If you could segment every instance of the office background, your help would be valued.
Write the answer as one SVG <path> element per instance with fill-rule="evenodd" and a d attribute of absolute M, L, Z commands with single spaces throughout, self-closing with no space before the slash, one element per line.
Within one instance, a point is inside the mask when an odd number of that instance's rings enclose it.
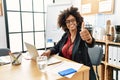
<path fill-rule="evenodd" d="M 43 22 L 47 20 L 46 19 L 47 11 L 45 7 L 47 7 L 47 4 L 53 4 L 53 1 L 57 4 L 72 4 L 77 7 L 78 7 L 80 11 L 81 5 L 80 5 L 81 0 L 12 0 L 13 1 L 8 0 L 2 0 L 2 2 L 3 3 L 3 1 L 8 1 L 17 6 L 20 4 L 15 4 L 15 2 L 20 1 L 22 2 L 25 7 L 21 7 L 24 9 L 28 8 L 29 9 L 28 7 L 32 7 L 28 4 L 32 2 L 29 1 L 36 1 L 40 2 L 35 4 L 40 4 L 40 5 L 36 5 L 36 7 L 39 7 L 41 8 L 35 8 L 35 10 L 39 9 L 39 10 L 43 10 L 39 12 L 30 11 L 30 12 L 35 13 L 41 14 L 44 16 L 40 16 L 33 20 L 36 20 L 38 25 L 40 24 L 40 25 L 37 30 L 38 31 L 31 31 L 23 32 L 23 33 L 27 34 L 28 33 L 32 34 L 35 33 L 41 33 L 36 36 L 37 40 L 36 39 L 34 40 L 34 37 L 33 36 L 29 35 L 26 35 L 24 40 L 31 43 L 36 45 L 36 47 L 40 49 L 45 47 L 45 39 L 44 41 L 45 35 L 45 30 L 46 22 Z M 102 62 L 102 65 L 99 66 L 99 71 L 98 71 L 100 75 L 101 80 L 110 80 L 114 78 L 114 76 L 111 76 L 115 74 L 115 76 L 118 77 L 120 77 L 116 75 L 120 75 L 120 69 L 119 65 L 120 63 L 119 59 L 118 59 L 117 62 L 117 66 L 116 64 L 112 64 L 108 61 L 112 58 L 109 55 L 112 51 L 113 49 L 109 51 L 109 47 L 107 46 L 119 46 L 120 44 L 114 42 L 110 43 L 102 41 L 96 41 L 98 45 L 98 46 L 102 46 L 105 51 L 104 54 L 105 54 L 104 58 Z M 83 16 L 84 18 L 85 23 L 93 25 L 91 26 L 93 27 L 106 27 L 106 25 L 105 25 L 107 20 L 110 19 L 112 23 L 112 25 L 120 25 L 120 14 L 119 7 L 120 0 L 113 0 L 115 1 L 114 6 L 114 13 L 112 14 L 98 14 Z M 6 34 L 6 29 L 6 27 L 8 31 L 8 26 L 7 28 L 6 26 L 10 25 L 5 23 L 5 18 L 4 11 L 5 7 L 4 7 L 2 3 L 2 5 L 3 11 L 3 16 L 0 16 L 0 48 L 3 48 L 10 47 L 10 48 L 12 52 L 17 51 L 25 50 L 25 46 L 24 48 L 23 44 L 18 41 L 22 39 L 17 36 L 16 36 L 11 40 L 13 40 L 11 44 L 10 41 L 6 35 L 9 35 L 9 34 Z M 23 20 L 23 23 L 25 23 L 32 25 L 33 19 L 25 19 L 30 15 L 24 15 L 25 22 Z M 10 31 L 10 35 L 12 34 L 16 34 L 15 30 L 17 29 L 18 30 L 15 25 L 15 28 L 12 29 L 13 32 L 11 32 Z M 12 20 L 11 21 L 15 18 L 18 18 L 15 16 L 16 14 L 11 17 Z M 24 26 L 25 30 L 27 30 L 31 27 L 25 27 L 26 24 Z M 119 58 L 119 54 L 118 54 L 117 58 L 113 57 L 112 60 L 115 58 L 116 59 L 118 58 Z M 28 11 L 24 11 L 22 12 L 28 14 Z M 13 24 L 17 24 L 15 22 L 14 20 Z M 50 44 L 49 44 L 48 47 L 52 45 Z M 120 47 L 115 47 L 117 48 L 119 49 Z M 11 13 L 13 11 L 11 10 L 10 10 Z M 17 33 L 21 33 L 22 32 L 17 32 Z M 92 0 L 90 1 L 94 1 L 96 0 Z M 96 1 L 100 1 L 102 0 L 98 0 Z M 22 45 L 20 48 L 21 43 Z M 9 6 L 8 8 L 10 8 Z M 7 11 L 9 12 L 9 10 Z M 20 12 L 19 10 L 18 12 Z M 120 52 L 119 50 L 118 52 Z M 43 6 L 41 7 L 40 6 Z M 115 70 L 115 73 L 114 72 Z"/>
<path fill-rule="evenodd" d="M 4 36 L 6 36 L 6 29 L 7 31 L 7 36 L 4 41 L 4 43 L 8 43 L 6 44 L 2 44 L 5 45 L 1 47 L 7 47 L 9 48 L 10 46 L 11 51 L 25 51 L 25 47 L 24 42 L 27 42 L 33 44 L 38 48 L 40 49 L 41 48 L 45 48 L 46 44 L 45 46 L 45 32 L 46 20 L 47 8 L 47 4 L 51 4 L 55 1 L 51 0 L 26 0 L 25 2 L 22 0 L 13 0 L 14 4 L 12 7 L 12 2 L 8 0 L 4 0 L 3 3 L 3 8 L 5 12 L 4 12 L 6 16 L 4 16 L 2 17 L 4 22 L 0 22 L 5 24 L 3 24 L 4 26 Z M 3 33 L 1 33 L 1 36 L 3 36 Z M 28 4 L 27 6 L 26 8 L 26 4 Z M 57 1 L 54 2 L 57 3 Z M 71 3 L 71 1 L 68 2 Z M 46 46 L 49 47 L 49 46 L 50 45 Z"/>
<path fill-rule="evenodd" d="M 97 20 L 96 17 L 98 16 L 94 15 L 84 16 L 84 18 L 85 22 L 89 23 L 93 25 L 93 27 L 99 27 L 97 26 L 101 27 L 105 27 L 105 23 L 106 23 L 105 21 L 109 19 L 111 20 L 113 25 L 119 25 L 120 23 L 119 21 L 120 17 L 120 11 L 116 9 L 119 9 L 120 6 L 119 5 L 120 1 L 119 0 L 115 0 L 114 12 L 113 14 L 105 15 L 101 16 L 105 19 L 102 21 L 104 21 L 102 25 L 104 26 L 100 26 L 97 24 Z M 6 35 L 6 27 L 5 18 L 4 14 L 2 15 L 4 16 L 0 16 L 0 48 L 10 47 L 11 46 L 10 45 L 9 43 L 7 46 L 8 41 Z M 38 32 L 43 32 L 37 35 L 38 37 L 39 35 L 40 39 L 36 39 L 39 41 L 35 41 L 38 42 L 36 46 L 37 46 L 37 48 L 43 48 L 45 47 L 44 40 L 45 42 L 44 37 L 45 27 L 44 29 L 45 25 L 45 22 L 42 23 L 44 23 L 40 29 L 43 29 L 39 31 L 35 31 Z M 64 4 L 68 3 L 68 4 L 70 3 L 79 8 L 80 11 L 80 6 L 81 6 L 80 4 L 81 0 L 54 0 L 56 4 Z M 44 9 L 42 13 L 46 13 L 41 15 L 45 16 L 43 19 L 47 20 L 46 19 L 47 10 L 45 8 L 47 5 L 48 4 L 52 4 L 53 2 L 53 0 L 41 0 L 43 4 L 44 1 L 44 5 L 42 4 L 44 7 L 45 11 Z M 12 50 L 20 51 L 25 49 L 23 48 L 19 48 L 15 47 L 19 45 L 18 44 L 14 44 L 16 45 L 13 44 L 15 42 L 13 40 L 13 43 L 11 44 L 15 46 L 12 46 L 11 47 L 13 47 Z M 4 7 L 5 6 L 1 5 L 3 6 L 3 13 L 4 13 Z M 36 43 L 35 42 L 33 40 L 32 44 Z M 27 38 L 30 39 L 27 41 L 30 42 L 32 41 L 29 41 L 31 38 Z M 16 43 L 17 41 L 17 39 L 19 40 L 19 38 L 17 38 L 16 39 Z M 21 2 L 25 0 L 20 0 Z M 26 3 L 27 3 L 27 1 L 29 2 L 29 0 L 27 0 Z M 15 0 L 11 2 L 17 1 Z M 37 22 L 40 22 L 40 20 L 38 19 L 39 21 Z M 2 1 L 3 4 L 3 0 Z M 5 0 L 7 1 L 9 0 Z M 27 34 L 26 36 L 28 36 Z M 29 24 L 29 21 L 28 22 Z M 41 46 L 42 44 L 42 47 Z"/>

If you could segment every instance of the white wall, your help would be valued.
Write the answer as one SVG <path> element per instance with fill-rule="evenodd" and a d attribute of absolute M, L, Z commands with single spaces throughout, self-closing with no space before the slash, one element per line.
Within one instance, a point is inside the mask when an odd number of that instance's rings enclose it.
<path fill-rule="evenodd" d="M 119 11 L 120 5 L 120 0 L 115 0 L 115 5 L 114 14 L 112 15 L 108 15 L 107 17 L 112 20 L 113 25 L 119 24 L 120 26 L 120 9 Z"/>
<path fill-rule="evenodd" d="M 6 48 L 7 47 L 6 40 L 6 31 L 5 24 L 4 15 L 2 16 L 0 16 L 0 48 Z M 2 0 L 2 2 L 3 2 L 3 1 Z"/>
<path fill-rule="evenodd" d="M 6 37 L 5 24 L 4 25 L 5 21 L 4 23 L 4 17 L 2 16 L 0 16 L 0 48 L 1 48 L 5 47 L 3 48 L 7 47 L 6 44 Z"/>
<path fill-rule="evenodd" d="M 62 4 L 70 3 L 74 5 L 72 6 L 78 7 L 80 9 L 81 0 L 55 0 L 55 3 Z"/>

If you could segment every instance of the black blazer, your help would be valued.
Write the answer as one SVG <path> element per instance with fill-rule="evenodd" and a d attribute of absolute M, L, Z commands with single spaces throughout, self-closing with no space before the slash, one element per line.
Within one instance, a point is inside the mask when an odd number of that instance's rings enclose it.
<path fill-rule="evenodd" d="M 82 40 L 80 36 L 79 31 L 77 31 L 76 39 L 75 40 L 73 45 L 72 56 L 72 60 L 77 62 L 80 63 L 81 63 L 90 67 L 90 80 L 96 80 L 95 74 L 93 69 L 92 64 L 89 57 L 88 52 L 88 47 L 93 47 L 95 42 L 95 39 L 93 38 L 92 44 L 87 44 L 86 42 Z M 68 32 L 64 33 L 64 34 L 61 39 L 54 47 L 50 49 L 51 51 L 51 53 L 57 54 L 57 53 L 61 56 L 63 57 L 62 50 L 62 48 L 66 42 L 69 34 L 69 32 Z"/>

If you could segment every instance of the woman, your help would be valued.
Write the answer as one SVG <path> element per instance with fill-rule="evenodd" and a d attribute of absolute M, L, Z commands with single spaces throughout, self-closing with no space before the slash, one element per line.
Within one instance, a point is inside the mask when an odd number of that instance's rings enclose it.
<path fill-rule="evenodd" d="M 73 7 L 73 6 L 68 9 L 67 9 L 62 12 L 61 13 L 58 18 L 58 25 L 63 28 L 63 29 L 65 32 L 60 41 L 52 48 L 51 48 L 42 54 L 42 55 L 46 56 L 50 57 L 49 56 L 53 54 L 57 54 L 57 53 L 61 56 L 71 60 L 75 61 L 79 63 L 81 63 L 85 65 L 90 66 L 90 80 L 96 80 L 95 74 L 89 57 L 88 52 L 88 47 L 93 47 L 95 42 L 94 38 L 91 36 L 88 30 L 84 28 L 84 26 L 83 19 L 78 11 L 78 8 L 74 8 L 76 7 Z"/>

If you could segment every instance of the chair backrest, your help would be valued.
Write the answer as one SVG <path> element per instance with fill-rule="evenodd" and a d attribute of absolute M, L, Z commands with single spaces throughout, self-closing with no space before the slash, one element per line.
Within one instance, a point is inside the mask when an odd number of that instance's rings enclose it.
<path fill-rule="evenodd" d="M 98 46 L 94 46 L 93 48 L 88 48 L 88 52 L 92 63 L 92 65 L 96 65 L 96 66 L 100 64 L 102 60 L 103 56 L 103 48 Z"/>
<path fill-rule="evenodd" d="M 88 52 L 90 57 L 90 59 L 92 63 L 92 65 L 95 65 L 96 67 L 96 76 L 98 80 L 99 80 L 99 77 L 98 70 L 97 66 L 100 65 L 101 62 L 103 57 L 103 48 L 98 46 L 94 46 L 93 48 L 88 48 Z"/>
<path fill-rule="evenodd" d="M 5 56 L 10 54 L 8 53 L 12 51 L 11 50 L 7 48 L 0 48 L 0 56 Z"/>

